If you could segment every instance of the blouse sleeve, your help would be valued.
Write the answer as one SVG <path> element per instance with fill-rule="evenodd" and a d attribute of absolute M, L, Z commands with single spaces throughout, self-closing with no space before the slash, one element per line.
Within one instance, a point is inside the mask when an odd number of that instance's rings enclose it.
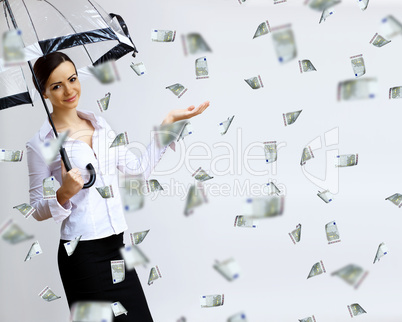
<path fill-rule="evenodd" d="M 28 142 L 26 145 L 27 153 L 27 160 L 29 175 L 29 185 L 30 205 L 37 210 L 32 215 L 36 220 L 41 221 L 53 217 L 58 224 L 70 215 L 72 206 L 69 199 L 64 205 L 60 205 L 57 198 L 47 200 L 43 199 L 43 179 L 52 176 L 51 172 L 40 154 L 35 147 Z"/>
<path fill-rule="evenodd" d="M 167 149 L 167 146 L 161 147 L 156 143 L 155 133 L 152 138 L 150 143 L 140 157 L 138 157 L 125 146 L 121 146 L 115 147 L 118 149 L 117 166 L 118 170 L 125 174 L 134 175 L 143 175 L 145 181 L 147 180 Z M 107 130 L 112 132 L 115 137 L 117 135 L 105 121 Z"/>

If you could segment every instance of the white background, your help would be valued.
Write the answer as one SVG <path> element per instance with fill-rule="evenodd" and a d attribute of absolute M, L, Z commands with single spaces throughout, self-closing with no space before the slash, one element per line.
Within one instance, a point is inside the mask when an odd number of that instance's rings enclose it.
<path fill-rule="evenodd" d="M 99 3 L 106 11 L 122 14 L 140 53 L 134 59 L 128 55 L 117 62 L 121 81 L 108 86 L 89 80 L 82 83 L 82 97 L 78 107 L 100 113 L 96 103 L 108 90 L 112 93 L 109 110 L 102 114 L 117 133 L 127 131 L 131 140 L 148 144 L 150 129 L 161 122 L 171 108 L 184 108 L 210 99 L 212 105 L 201 115 L 191 120 L 195 132 L 184 140 L 186 148 L 203 141 L 212 151 L 210 160 L 205 160 L 206 150 L 198 147 L 188 153 L 194 156 L 187 166 L 178 162 L 187 150 L 183 147 L 167 151 L 156 170 L 160 171 L 178 168 L 173 174 L 152 176 L 165 185 L 177 182 L 189 187 L 194 170 L 201 166 L 214 176 L 213 183 L 235 185 L 235 181 L 263 186 L 270 178 L 286 189 L 285 213 L 280 217 L 262 220 L 258 229 L 234 229 L 233 224 L 235 216 L 242 213 L 242 205 L 251 192 L 241 195 L 232 190 L 228 197 L 209 190 L 208 203 L 196 209 L 193 215 L 184 217 L 185 193 L 177 194 L 171 189 L 169 196 L 147 197 L 144 208 L 136 212 L 127 214 L 128 230 L 124 238 L 128 245 L 128 233 L 151 229 L 141 247 L 151 261 L 147 268 L 137 269 L 155 321 L 175 321 L 182 315 L 189 321 L 225 321 L 231 315 L 244 310 L 249 321 L 295 321 L 314 314 L 318 322 L 350 321 L 347 305 L 358 302 L 367 312 L 359 321 L 401 322 L 402 270 L 401 210 L 384 198 L 402 190 L 400 139 L 401 100 L 388 100 L 388 88 L 401 85 L 401 63 L 402 37 L 398 36 L 382 49 L 369 44 L 371 37 L 380 30 L 381 19 L 391 13 L 402 22 L 402 6 L 399 1 L 370 1 L 367 11 L 361 12 L 356 1 L 348 0 L 335 7 L 335 14 L 319 25 L 320 13 L 312 10 L 299 0 L 275 5 L 270 0 L 249 0 L 241 6 L 236 0 L 100 1 Z M 24 259 L 34 239 L 12 246 L 0 240 L 0 265 L 1 321 L 53 322 L 68 320 L 68 307 L 57 267 L 57 251 L 60 227 L 52 220 L 37 222 L 32 218 L 26 220 L 12 207 L 30 200 L 26 155 L 20 163 L 1 163 L 0 168 L 1 223 L 10 217 L 40 242 L 44 253 L 24 264 Z M 339 191 L 331 204 L 325 204 L 316 195 L 318 188 L 304 176 L 299 164 L 303 146 L 335 127 L 339 127 L 339 145 L 335 146 L 341 154 L 359 153 L 359 165 L 339 170 Z M 37 102 L 33 108 L 28 105 L 0 111 L 0 148 L 22 149 L 47 118 L 41 103 Z M 375 99 L 349 102 L 336 102 L 337 82 L 354 78 L 349 56 L 362 54 L 366 63 L 366 77 L 378 77 L 379 93 Z M 285 64 L 278 63 L 270 34 L 252 40 L 256 27 L 266 19 L 272 27 L 292 23 L 298 53 L 297 58 Z M 195 80 L 194 62 L 199 56 L 184 56 L 180 35 L 199 31 L 213 51 L 206 54 L 211 79 Z M 275 172 L 261 160 L 250 161 L 249 166 L 255 170 L 270 170 L 268 175 L 251 175 L 241 159 L 249 143 L 271 141 L 282 142 Z M 370 273 L 357 291 L 339 278 L 330 276 L 332 272 L 350 263 L 363 267 Z M 238 280 L 229 282 L 213 269 L 213 262 L 231 258 L 237 259 L 242 271 Z M 326 162 L 324 145 L 306 165 L 307 170 L 324 180 Z M 199 295 L 225 293 L 225 303 L 221 308 L 200 309 Z M 172 43 L 154 43 L 149 39 L 152 28 L 177 30 L 176 40 Z M 342 241 L 333 245 L 327 245 L 324 225 L 333 220 L 337 221 Z M 47 284 L 62 299 L 48 303 L 36 296 Z M 281 113 L 304 109 L 296 123 L 285 128 Z M 312 265 L 322 259 L 328 273 L 306 280 Z M 318 72 L 299 74 L 298 59 L 310 59 Z M 149 270 L 154 264 L 159 266 L 163 277 L 151 286 L 147 285 Z M 299 223 L 303 224 L 301 242 L 294 246 L 287 234 Z M 188 90 L 180 100 L 164 87 L 181 82 Z M 260 74 L 265 88 L 253 91 L 243 80 Z M 226 136 L 219 135 L 217 125 L 231 115 L 236 115 Z M 138 77 L 128 65 L 133 62 L 144 61 L 148 74 Z M 374 256 L 381 241 L 389 247 L 389 254 L 373 265 Z M 230 167 L 228 149 L 217 146 L 218 142 L 228 142 L 234 149 L 233 171 L 223 171 Z M 262 148 L 252 148 L 249 155 L 263 155 Z M 221 156 L 227 156 L 216 162 L 215 173 L 211 162 Z"/>

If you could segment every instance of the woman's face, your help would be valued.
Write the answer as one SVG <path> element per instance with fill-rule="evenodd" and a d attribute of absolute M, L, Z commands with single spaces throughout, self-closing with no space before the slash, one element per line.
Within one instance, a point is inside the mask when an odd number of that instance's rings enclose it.
<path fill-rule="evenodd" d="M 73 64 L 69 61 L 65 61 L 52 71 L 45 85 L 45 91 L 43 97 L 50 100 L 54 109 L 67 110 L 75 109 L 77 107 L 78 103 L 81 93 L 81 86 Z"/>

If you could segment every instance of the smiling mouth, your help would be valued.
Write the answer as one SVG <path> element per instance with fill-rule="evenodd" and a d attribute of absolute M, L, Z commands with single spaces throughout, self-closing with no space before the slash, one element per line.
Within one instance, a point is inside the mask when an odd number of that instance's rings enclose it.
<path fill-rule="evenodd" d="M 71 102 L 75 100 L 77 95 L 75 95 L 75 96 L 67 100 L 64 101 Z"/>

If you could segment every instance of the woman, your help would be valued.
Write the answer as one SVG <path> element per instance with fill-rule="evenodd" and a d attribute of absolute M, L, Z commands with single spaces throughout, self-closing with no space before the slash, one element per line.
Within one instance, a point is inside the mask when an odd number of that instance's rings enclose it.
<path fill-rule="evenodd" d="M 122 259 L 119 250 L 123 245 L 123 232 L 127 227 L 119 193 L 116 168 L 125 174 L 134 174 L 143 173 L 146 180 L 166 149 L 157 147 L 153 138 L 146 153 L 139 159 L 127 149 L 121 146 L 109 149 L 110 144 L 116 134 L 102 117 L 96 116 L 91 112 L 76 109 L 82 92 L 75 65 L 66 54 L 55 52 L 37 60 L 34 66 L 34 71 L 38 79 L 41 91 L 37 88 L 44 98 L 49 99 L 53 107 L 52 118 L 58 133 L 69 130 L 69 136 L 64 145 L 73 168 L 68 173 L 59 155 L 50 165 L 45 163 L 40 153 L 40 146 L 45 140 L 55 138 L 48 119 L 26 146 L 30 184 L 30 204 L 37 210 L 32 216 L 39 221 L 51 218 L 61 224 L 61 237 L 58 253 L 59 270 L 70 309 L 76 301 L 97 301 L 120 302 L 129 313 L 117 317 L 116 321 L 153 321 L 142 288 L 135 270 L 126 272 L 125 280 L 120 283 L 113 284 L 110 261 Z M 192 107 L 170 111 L 162 124 L 168 124 L 200 114 L 210 105 L 208 101 L 196 108 Z M 44 179 L 53 175 L 61 186 L 57 191 L 55 199 L 44 200 L 42 193 L 42 183 Z M 84 166 L 91 162 L 96 171 L 96 182 L 92 188 L 82 189 L 84 182 L 88 182 L 89 175 Z M 94 187 L 112 185 L 115 198 L 103 199 Z M 68 256 L 63 244 L 82 235 L 80 242 L 72 255 Z"/>

